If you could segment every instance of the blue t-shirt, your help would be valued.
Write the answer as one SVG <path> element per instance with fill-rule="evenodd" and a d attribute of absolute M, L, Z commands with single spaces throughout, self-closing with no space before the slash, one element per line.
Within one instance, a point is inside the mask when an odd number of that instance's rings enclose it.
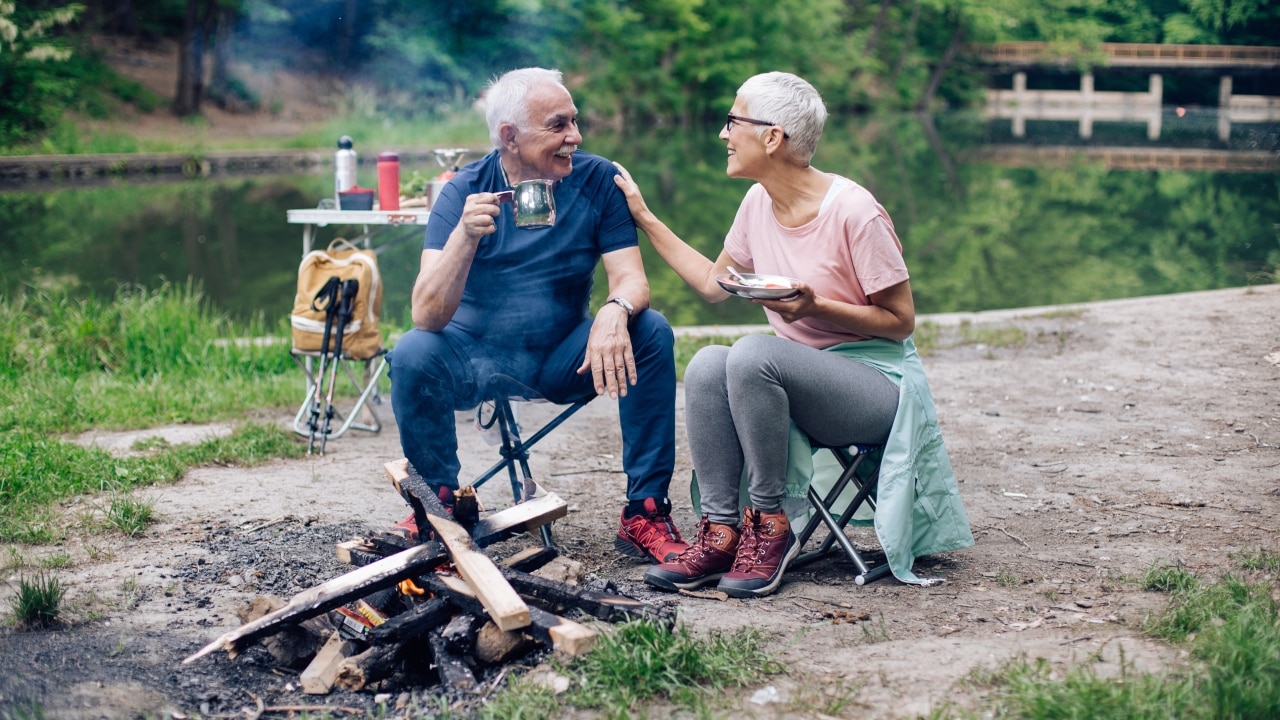
<path fill-rule="evenodd" d="M 602 254 L 638 245 L 635 226 L 624 197 L 612 179 L 618 172 L 608 160 L 579 150 L 574 155 L 573 172 L 555 185 L 556 218 L 554 227 L 529 229 L 514 226 L 514 204 L 502 204 L 496 232 L 481 239 L 457 311 L 449 324 L 488 344 L 517 348 L 547 349 L 557 344 L 587 316 L 595 267 Z M 432 208 L 425 235 L 424 249 L 443 249 L 460 218 L 467 195 L 479 192 L 495 192 L 508 189 L 496 150 L 460 170 L 440 194 Z"/>

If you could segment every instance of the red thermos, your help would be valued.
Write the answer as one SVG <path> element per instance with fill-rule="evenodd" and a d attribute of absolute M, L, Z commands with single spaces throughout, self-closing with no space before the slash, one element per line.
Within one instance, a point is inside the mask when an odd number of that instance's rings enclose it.
<path fill-rule="evenodd" d="M 400 183 L 399 178 L 399 163 L 398 154 L 393 152 L 384 152 L 378 154 L 376 159 L 378 198 L 380 211 L 399 210 Z"/>

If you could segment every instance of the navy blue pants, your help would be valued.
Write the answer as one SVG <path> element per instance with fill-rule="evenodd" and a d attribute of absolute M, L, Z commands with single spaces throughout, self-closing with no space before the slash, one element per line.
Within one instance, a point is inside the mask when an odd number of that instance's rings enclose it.
<path fill-rule="evenodd" d="M 405 456 L 428 484 L 458 488 L 459 463 L 454 411 L 472 408 L 496 392 L 511 392 L 512 380 L 554 403 L 565 404 L 596 395 L 591 374 L 577 375 L 576 370 L 583 362 L 592 319 L 586 318 L 554 348 L 538 351 L 489 345 L 449 326 L 440 332 L 413 330 L 402 336 L 389 356 L 393 407 Z M 668 321 L 657 311 L 643 310 L 630 322 L 630 336 L 639 379 L 618 402 L 623 444 L 623 468 L 627 476 L 627 499 L 666 498 L 674 466 L 675 448 L 675 390 L 674 337 Z"/>

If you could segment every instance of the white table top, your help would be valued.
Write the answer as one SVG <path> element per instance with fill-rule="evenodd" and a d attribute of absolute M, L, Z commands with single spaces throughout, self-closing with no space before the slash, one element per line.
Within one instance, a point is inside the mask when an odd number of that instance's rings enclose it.
<path fill-rule="evenodd" d="M 288 224 L 306 224 L 322 226 L 333 224 L 372 225 L 426 225 L 430 214 L 427 208 L 408 208 L 391 211 L 372 210 L 368 211 L 346 210 L 348 211 L 311 208 L 313 209 L 287 209 Z"/>

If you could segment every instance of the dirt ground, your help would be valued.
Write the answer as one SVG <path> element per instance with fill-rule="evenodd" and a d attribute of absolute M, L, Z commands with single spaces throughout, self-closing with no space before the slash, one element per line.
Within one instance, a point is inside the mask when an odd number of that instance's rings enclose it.
<path fill-rule="evenodd" d="M 569 502 L 570 514 L 555 527 L 562 554 L 631 596 L 677 607 L 681 621 L 697 633 L 751 627 L 765 630 L 788 671 L 769 680 L 781 701 L 763 706 L 749 700 L 758 687 L 730 693 L 723 717 L 819 717 L 820 700 L 844 693 L 853 699 L 839 716 L 866 718 L 914 717 L 945 705 L 982 708 L 981 691 L 964 682 L 969 673 L 1015 658 L 1043 658 L 1059 669 L 1086 662 L 1101 674 L 1118 672 L 1121 660 L 1140 671 L 1159 671 L 1181 662 L 1181 650 L 1144 639 L 1139 624 L 1164 606 L 1165 596 L 1141 591 L 1132 581 L 1156 564 L 1177 563 L 1205 579 L 1216 579 L 1238 550 L 1280 550 L 1280 325 L 1280 284 L 1258 287 L 1050 308 L 925 317 L 952 339 L 1013 327 L 1025 329 L 1029 343 L 1017 348 L 965 343 L 935 351 L 924 359 L 977 543 L 971 548 L 917 560 L 916 573 L 944 578 L 943 584 L 922 589 L 887 579 L 856 587 L 850 563 L 834 556 L 794 570 L 775 596 L 752 600 L 714 600 L 652 592 L 640 581 L 646 566 L 619 558 L 610 545 L 623 497 L 615 403 L 597 399 L 544 442 L 532 460 L 534 475 Z M 323 698 L 300 694 L 296 672 L 277 668 L 259 647 L 232 660 L 220 652 L 185 667 L 180 660 L 238 624 L 235 612 L 256 594 L 291 595 L 350 569 L 336 562 L 333 545 L 356 534 L 384 529 L 404 516 L 407 508 L 383 476 L 382 464 L 400 456 L 394 419 L 385 405 L 381 434 L 352 433 L 329 444 L 329 454 L 251 468 L 200 467 L 175 485 L 140 490 L 136 497 L 154 505 L 159 521 L 141 538 L 78 535 L 62 547 L 15 547 L 6 552 L 29 562 L 63 552 L 73 561 L 56 575 L 67 586 L 70 624 L 51 631 L 0 630 L 0 709 L 37 701 L 51 718 L 211 717 L 252 713 L 257 697 L 268 707 L 329 705 L 370 709 L 378 701 L 425 704 L 429 691 L 385 697 L 339 692 Z M 162 435 L 179 442 L 226 429 L 179 427 L 80 438 L 124 453 L 135 438 Z M 496 460 L 496 452 L 467 427 L 460 428 L 465 477 L 474 476 Z M 687 492 L 690 467 L 681 427 L 679 465 L 672 489 L 680 528 L 694 530 Z M 523 404 L 522 420 L 530 425 L 556 408 Z M 485 485 L 481 496 L 501 505 L 504 482 Z M 0 578 L 0 595 L 11 596 L 21 569 Z M 876 548 L 869 530 L 857 530 L 854 538 L 865 550 Z M 86 498 L 65 508 L 73 518 L 94 501 Z"/>

